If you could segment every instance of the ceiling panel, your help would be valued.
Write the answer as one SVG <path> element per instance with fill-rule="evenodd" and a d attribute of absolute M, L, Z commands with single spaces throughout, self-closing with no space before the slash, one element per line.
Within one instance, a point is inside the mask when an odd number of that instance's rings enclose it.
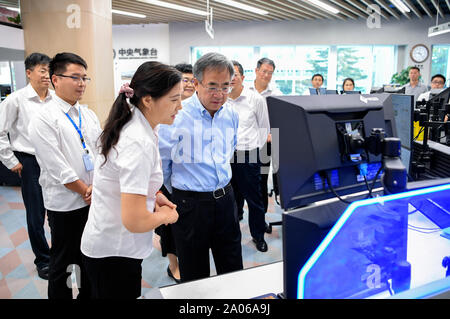
<path fill-rule="evenodd" d="M 210 5 L 213 9 L 213 21 L 270 21 L 293 20 L 329 19 L 344 20 L 354 20 L 368 17 L 368 5 L 376 5 L 380 8 L 382 17 L 387 20 L 398 20 L 404 18 L 410 19 L 414 17 L 422 18 L 435 17 L 438 12 L 440 17 L 450 14 L 450 0 L 402 0 L 411 12 L 403 12 L 393 5 L 390 0 L 321 0 L 325 3 L 340 11 L 336 14 L 314 5 L 310 0 L 236 0 L 238 2 L 268 11 L 266 16 L 225 5 L 214 0 L 210 0 Z M 141 2 L 137 0 L 112 0 L 112 9 L 144 14 L 147 18 L 137 18 L 117 14 L 113 14 L 112 19 L 113 24 L 127 24 L 185 22 L 201 22 L 206 20 L 205 16 L 198 15 Z M 163 0 L 167 2 L 199 10 L 206 11 L 207 0 Z M 19 0 L 0 0 L 0 6 L 18 7 Z"/>

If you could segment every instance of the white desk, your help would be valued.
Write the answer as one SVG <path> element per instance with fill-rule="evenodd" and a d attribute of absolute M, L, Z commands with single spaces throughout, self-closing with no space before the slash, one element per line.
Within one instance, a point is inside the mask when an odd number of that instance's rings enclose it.
<path fill-rule="evenodd" d="M 282 261 L 250 268 L 234 272 L 185 283 L 163 287 L 159 289 L 161 294 L 164 299 L 249 299 L 271 293 L 276 294 L 283 292 L 283 263 Z"/>

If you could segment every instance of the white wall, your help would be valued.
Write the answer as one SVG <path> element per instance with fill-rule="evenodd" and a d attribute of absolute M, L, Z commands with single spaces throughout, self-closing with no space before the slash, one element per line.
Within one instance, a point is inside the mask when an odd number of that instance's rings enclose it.
<path fill-rule="evenodd" d="M 399 57 L 399 69 L 414 64 L 409 55 L 410 50 L 415 44 L 424 43 L 430 50 L 431 57 L 431 44 L 450 44 L 450 33 L 430 38 L 427 35 L 429 27 L 435 25 L 435 18 L 424 17 L 424 19 L 414 18 L 410 20 L 403 18 L 399 20 L 392 18 L 388 21 L 382 18 L 380 28 L 367 28 L 366 20 L 362 19 L 345 21 L 335 20 L 291 21 L 263 22 L 214 22 L 215 39 L 210 39 L 205 30 L 204 23 L 169 23 L 170 35 L 170 62 L 174 64 L 183 61 L 190 61 L 190 47 L 195 46 L 270 45 L 357 45 L 367 44 L 406 45 L 406 50 L 399 51 L 404 55 Z M 430 76 L 431 58 L 427 59 L 422 67 L 423 80 L 428 81 Z M 442 23 L 449 20 L 450 16 L 445 19 L 440 19 Z"/>
<path fill-rule="evenodd" d="M 3 25 L 0 25 L 0 48 L 5 48 L 19 50 L 24 50 L 24 39 L 23 30 L 18 28 L 11 27 Z"/>

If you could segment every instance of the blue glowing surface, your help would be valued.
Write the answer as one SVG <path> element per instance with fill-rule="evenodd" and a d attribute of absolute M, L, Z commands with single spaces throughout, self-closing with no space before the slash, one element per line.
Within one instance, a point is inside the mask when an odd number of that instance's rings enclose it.
<path fill-rule="evenodd" d="M 450 211 L 450 184 L 438 186 L 354 202 L 349 206 L 300 271 L 298 277 L 298 298 L 364 298 L 390 289 L 394 294 L 408 289 L 409 274 L 404 272 L 407 250 L 408 208 L 412 205 L 419 210 L 421 203 L 441 203 L 432 208 L 427 205 L 427 217 L 439 213 L 441 217 Z M 447 218 L 450 222 L 450 213 Z"/>

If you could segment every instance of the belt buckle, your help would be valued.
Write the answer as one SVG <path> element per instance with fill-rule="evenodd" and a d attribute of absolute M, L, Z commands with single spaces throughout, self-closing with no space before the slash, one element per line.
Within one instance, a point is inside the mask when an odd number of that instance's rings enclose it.
<path fill-rule="evenodd" d="M 225 190 L 224 188 L 220 188 L 220 189 L 213 191 L 213 196 L 215 200 L 216 198 L 216 200 L 221 198 L 221 197 L 225 196 Z M 217 191 L 222 191 L 222 194 L 221 195 L 217 195 L 216 197 L 216 192 L 219 192 Z"/>

